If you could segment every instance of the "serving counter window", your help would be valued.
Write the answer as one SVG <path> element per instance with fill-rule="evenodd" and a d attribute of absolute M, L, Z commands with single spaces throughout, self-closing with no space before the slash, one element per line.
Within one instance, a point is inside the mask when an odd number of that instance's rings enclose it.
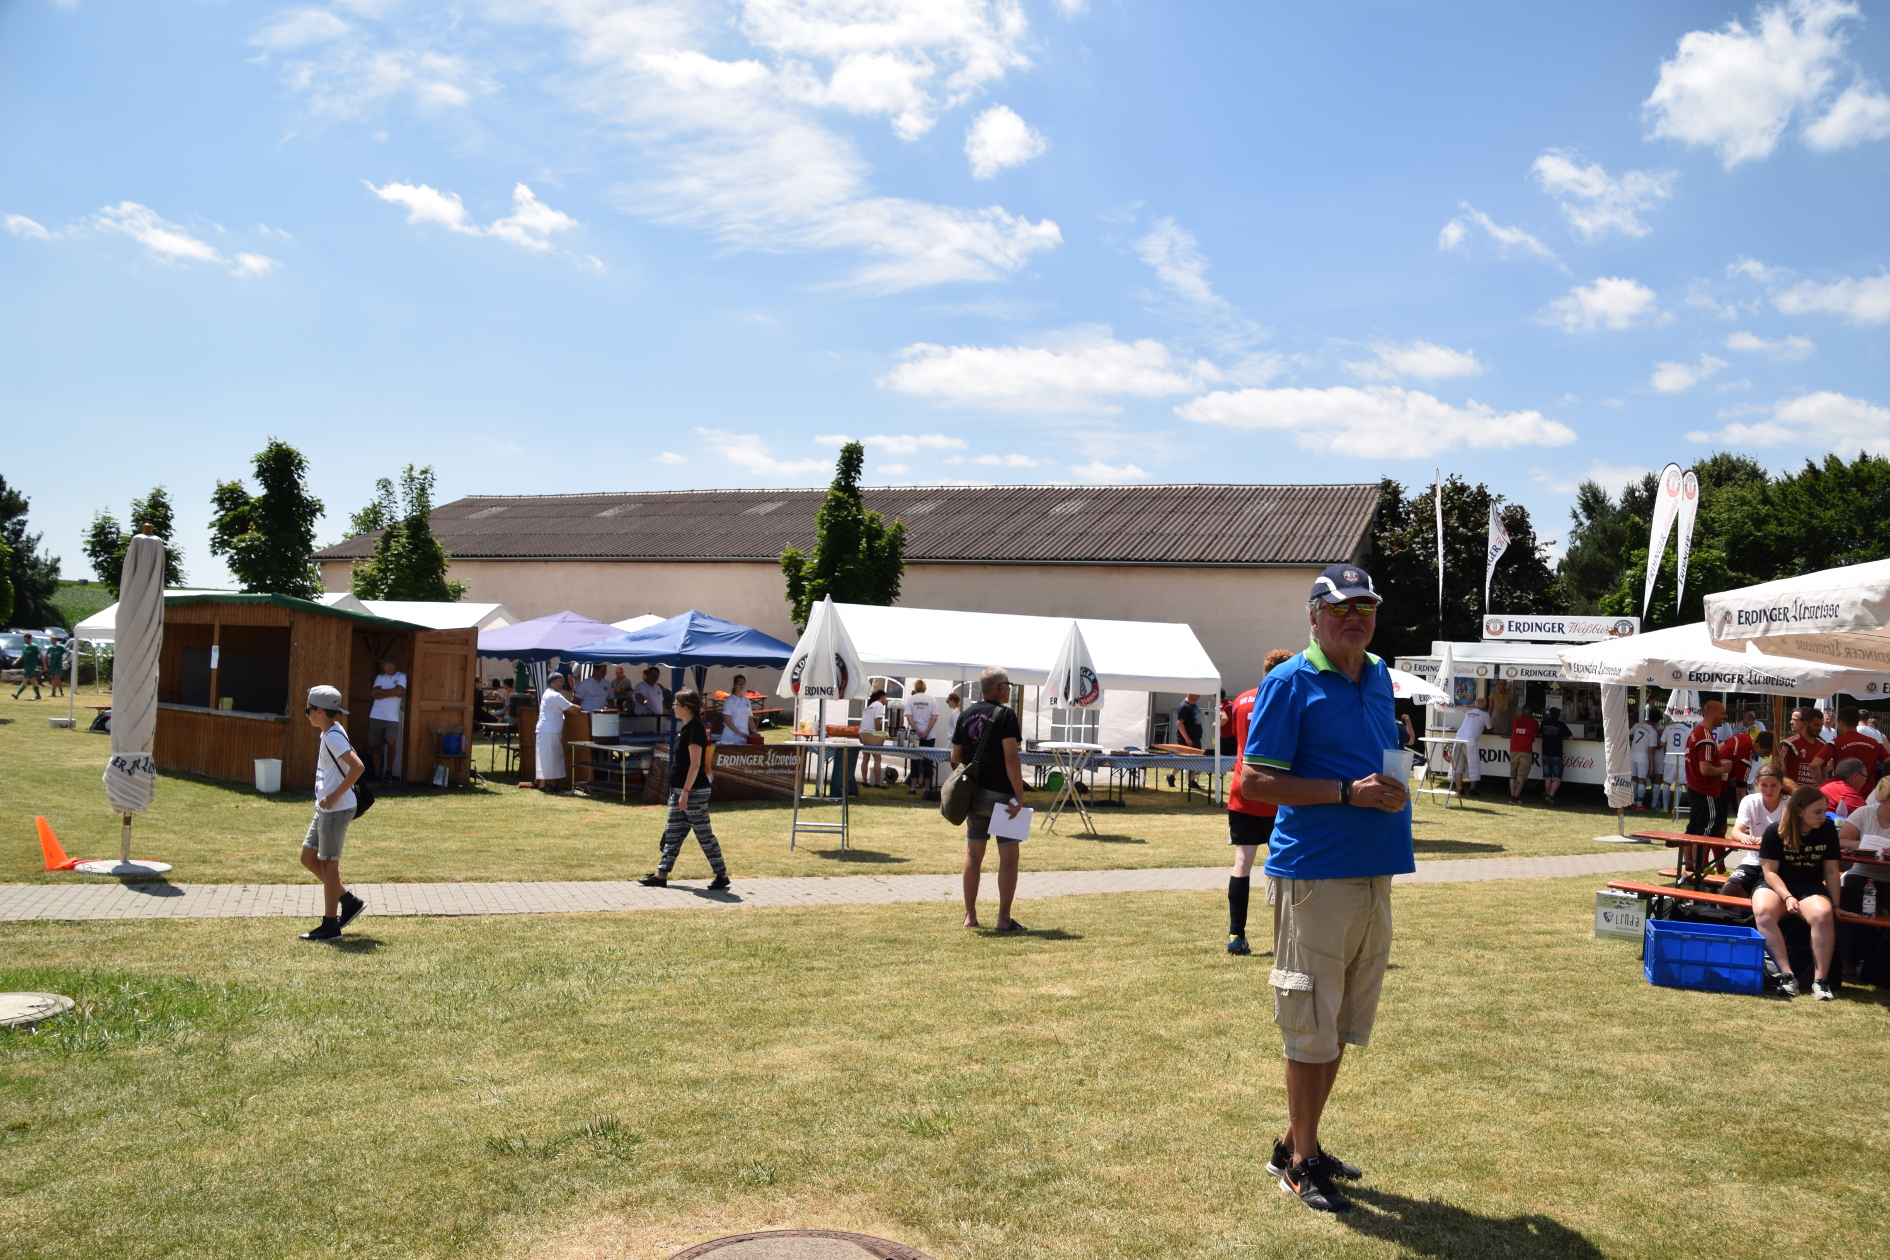
<path fill-rule="evenodd" d="M 277 716 L 286 715 L 289 700 L 290 632 L 286 627 L 191 625 L 178 625 L 167 632 L 160 672 L 160 702 L 194 707 Z"/>

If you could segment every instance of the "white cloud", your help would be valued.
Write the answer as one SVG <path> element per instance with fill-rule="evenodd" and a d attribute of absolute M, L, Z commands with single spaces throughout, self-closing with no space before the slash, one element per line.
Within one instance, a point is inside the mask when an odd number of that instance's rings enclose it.
<path fill-rule="evenodd" d="M 645 219 L 704 232 L 728 248 L 772 252 L 842 252 L 861 259 L 844 283 L 860 291 L 890 293 L 941 283 L 994 280 L 1016 271 L 1063 240 L 1055 222 L 1027 220 L 996 205 L 972 209 L 877 194 L 860 146 L 826 123 L 828 110 L 889 117 L 896 134 L 911 139 L 1028 62 L 1029 30 L 1021 7 L 1011 0 L 737 0 L 733 22 L 724 6 L 665 0 L 630 5 L 591 0 L 553 0 L 473 11 L 450 0 L 418 0 L 402 6 L 351 6 L 320 30 L 298 28 L 293 52 L 268 51 L 286 82 L 317 114 L 357 118 L 408 95 L 439 111 L 449 105 L 473 106 L 502 78 L 540 88 L 567 110 L 559 131 L 622 152 L 629 179 L 608 191 L 614 204 Z M 258 39 L 265 44 L 295 42 L 270 25 Z"/>
<path fill-rule="evenodd" d="M 1161 301 L 1170 314 L 1178 314 L 1191 321 L 1208 341 L 1226 353 L 1241 356 L 1267 335 L 1260 326 L 1240 316 L 1236 307 L 1216 291 L 1206 274 L 1210 264 L 1194 236 L 1170 217 L 1156 221 L 1149 232 L 1132 243 L 1137 256 L 1154 271 L 1166 295 Z M 1260 360 L 1247 360 L 1233 374 L 1250 383 L 1262 383 L 1279 369 Z"/>
<path fill-rule="evenodd" d="M 244 277 L 263 275 L 280 266 L 275 260 L 254 253 L 241 253 L 233 260 L 227 258 L 216 248 L 179 225 L 164 220 L 148 207 L 128 200 L 102 209 L 87 222 L 92 228 L 123 234 L 138 242 L 153 256 L 166 262 L 207 262 L 228 266 L 233 274 Z"/>
<path fill-rule="evenodd" d="M 484 228 L 474 222 L 458 194 L 436 190 L 430 186 L 390 182 L 380 187 L 362 181 L 379 199 L 408 208 L 407 223 L 416 225 L 437 224 L 460 234 L 492 236 L 535 252 L 551 251 L 549 233 L 581 227 L 579 221 L 542 203 L 522 181 L 514 186 L 514 212 Z"/>
<path fill-rule="evenodd" d="M 1692 31 L 1681 37 L 1674 58 L 1662 63 L 1658 82 L 1644 104 L 1652 121 L 1651 135 L 1715 148 L 1726 168 L 1770 156 L 1794 116 L 1801 121 L 1801 138 L 1814 149 L 1830 150 L 1890 135 L 1890 101 L 1843 54 L 1849 19 L 1862 19 L 1858 6 L 1845 0 L 1793 0 L 1755 10 L 1752 29 L 1734 19 L 1721 31 Z M 1834 98 L 1832 92 L 1841 71 L 1850 71 L 1852 82 Z"/>
<path fill-rule="evenodd" d="M 1703 353 L 1697 365 L 1670 361 L 1657 363 L 1650 384 L 1655 391 L 1662 393 L 1680 393 L 1709 378 L 1729 365 L 1726 361 Z"/>
<path fill-rule="evenodd" d="M 1686 436 L 1690 442 L 1712 441 L 1751 447 L 1801 445 L 1815 450 L 1851 453 L 1861 450 L 1890 456 L 1890 409 L 1831 391 L 1819 391 L 1775 403 L 1771 408 L 1744 406 L 1720 413 L 1722 418 L 1758 414 L 1768 418 L 1750 423 L 1738 420 L 1716 431 L 1693 431 Z"/>
<path fill-rule="evenodd" d="M 1072 466 L 1071 471 L 1082 481 L 1106 483 L 1121 483 L 1148 479 L 1148 474 L 1134 463 L 1111 465 L 1099 460 L 1095 460 L 1085 464 Z"/>
<path fill-rule="evenodd" d="M 1815 344 L 1808 338 L 1792 335 L 1773 340 L 1767 340 L 1747 331 L 1737 331 L 1728 335 L 1724 343 L 1728 350 L 1744 353 L 1762 353 L 1781 361 L 1796 361 L 1810 357 L 1816 350 Z"/>
<path fill-rule="evenodd" d="M 1076 412 L 1105 413 L 1119 410 L 1112 400 L 1121 397 L 1157 397 L 1195 391 L 1221 379 L 1221 372 L 1208 360 L 1182 361 L 1166 346 L 1149 338 L 1126 344 L 1115 339 L 1106 328 L 1073 330 L 1042 346 L 944 346 L 920 342 L 900 352 L 904 362 L 880 379 L 880 384 L 907 395 L 951 405 L 1011 412 Z"/>
<path fill-rule="evenodd" d="M 816 434 L 813 439 L 816 444 L 836 448 L 857 441 L 880 454 L 908 455 L 926 451 L 956 451 L 966 449 L 967 443 L 962 439 L 944 434 L 920 434 L 870 435 L 858 439 L 846 434 Z"/>
<path fill-rule="evenodd" d="M 911 470 L 907 465 L 896 463 L 882 465 L 875 471 L 888 476 L 904 476 Z"/>
<path fill-rule="evenodd" d="M 772 456 L 766 443 L 756 434 L 741 435 L 715 429 L 695 428 L 695 432 L 711 450 L 748 471 L 759 475 L 798 478 L 831 469 L 831 461 L 818 458 L 794 460 L 778 460 Z"/>
<path fill-rule="evenodd" d="M 1531 169 L 1544 191 L 1557 198 L 1575 233 L 1585 241 L 1597 240 L 1615 232 L 1640 237 L 1652 231 L 1636 212 L 1654 207 L 1671 196 L 1678 173 L 1629 171 L 1615 180 L 1597 163 L 1581 166 L 1565 151 L 1549 150 L 1538 158 Z"/>
<path fill-rule="evenodd" d="M 1570 332 L 1587 332 L 1603 327 L 1617 331 L 1629 327 L 1655 312 L 1656 294 L 1650 289 L 1631 279 L 1601 276 L 1588 286 L 1576 286 L 1566 296 L 1551 303 L 1545 313 L 1546 321 Z"/>
<path fill-rule="evenodd" d="M 1054 0 L 1056 7 L 1067 17 L 1075 17 L 1087 10 L 1087 0 Z"/>
<path fill-rule="evenodd" d="M 1479 360 L 1473 351 L 1461 351 L 1431 342 L 1413 341 L 1405 344 L 1380 344 L 1373 347 L 1376 359 L 1345 363 L 1347 369 L 1366 379 L 1392 380 L 1405 377 L 1432 380 L 1480 375 L 1488 371 L 1488 366 Z"/>
<path fill-rule="evenodd" d="M 1572 495 L 1583 481 L 1594 481 L 1612 494 L 1617 494 L 1624 487 L 1641 482 L 1651 470 L 1635 465 L 1615 465 L 1595 460 L 1586 473 L 1575 476 L 1567 476 L 1556 470 L 1537 468 L 1531 470 L 1533 480 L 1557 494 Z"/>
<path fill-rule="evenodd" d="M 1020 165 L 1043 153 L 1047 146 L 1044 137 L 1007 106 L 998 105 L 987 109 L 968 127 L 964 148 L 975 179 L 992 179 L 1002 170 Z"/>
<path fill-rule="evenodd" d="M 1479 449 L 1508 449 L 1520 446 L 1560 446 L 1577 440 L 1573 430 L 1534 411 L 1499 413 L 1472 400 L 1459 409 L 1431 395 L 1391 386 L 1353 387 L 1340 386 L 1323 389 L 1296 388 L 1217 391 L 1175 407 L 1175 413 L 1185 419 L 1247 431 L 1272 430 L 1292 433 L 1301 448 L 1362 457 L 1417 458 L 1465 445 Z"/>
<path fill-rule="evenodd" d="M 1048 465 L 1051 461 L 1029 457 L 1020 453 L 1010 453 L 1004 455 L 988 454 L 977 456 L 972 462 L 987 466 L 1023 469 L 1033 468 Z"/>
<path fill-rule="evenodd" d="M 1736 381 L 1725 382 L 1715 387 L 1716 392 L 1724 393 L 1753 388 L 1755 383 L 1747 377 Z"/>
<path fill-rule="evenodd" d="M 1775 296 L 1774 302 L 1779 310 L 1788 314 L 1823 313 L 1839 315 L 1856 324 L 1880 324 L 1890 320 L 1890 273 L 1858 279 L 1848 278 L 1825 284 L 1805 281 Z"/>
<path fill-rule="evenodd" d="M 1466 244 L 1472 227 L 1480 228 L 1497 245 L 1500 256 L 1507 257 L 1519 253 L 1537 257 L 1560 264 L 1554 251 L 1523 229 L 1498 225 L 1487 215 L 1465 202 L 1460 204 L 1465 213 L 1447 223 L 1439 233 L 1438 248 L 1444 251 L 1462 250 Z"/>
<path fill-rule="evenodd" d="M 687 462 L 686 457 L 674 452 L 665 451 L 657 456 L 658 462 L 668 465 L 679 465 Z"/>
<path fill-rule="evenodd" d="M 5 225 L 9 231 L 18 236 L 29 239 L 48 240 L 54 239 L 55 234 L 32 219 L 21 215 L 9 214 L 4 217 Z"/>

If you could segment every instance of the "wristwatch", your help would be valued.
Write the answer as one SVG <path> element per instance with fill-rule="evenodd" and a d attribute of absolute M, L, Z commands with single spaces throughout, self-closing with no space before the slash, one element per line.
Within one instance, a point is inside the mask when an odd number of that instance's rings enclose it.
<path fill-rule="evenodd" d="M 1342 778 L 1339 780 L 1340 804 L 1349 806 L 1352 802 L 1351 782 Z"/>

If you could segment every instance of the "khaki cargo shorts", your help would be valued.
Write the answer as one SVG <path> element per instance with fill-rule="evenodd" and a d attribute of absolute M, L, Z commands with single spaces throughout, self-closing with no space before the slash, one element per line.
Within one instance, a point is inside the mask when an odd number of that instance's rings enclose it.
<path fill-rule="evenodd" d="M 1354 879 L 1296 880 L 1267 876 L 1267 900 L 1274 913 L 1274 968 L 1268 981 L 1274 992 L 1275 1021 L 1282 1031 L 1285 1057 L 1300 1062 L 1327 1063 L 1339 1057 L 1342 1045 L 1367 1046 L 1377 1010 L 1392 939 L 1391 876 Z"/>

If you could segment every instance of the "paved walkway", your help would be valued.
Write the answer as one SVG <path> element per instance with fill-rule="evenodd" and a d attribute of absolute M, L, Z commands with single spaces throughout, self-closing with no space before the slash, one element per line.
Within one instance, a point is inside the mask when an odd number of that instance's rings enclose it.
<path fill-rule="evenodd" d="M 962 893 L 957 873 L 806 878 L 739 878 L 728 892 L 708 892 L 698 880 L 657 890 L 626 881 L 356 884 L 351 887 L 368 901 L 369 916 L 522 914 L 958 901 Z M 137 918 L 318 917 L 320 888 L 312 884 L 176 885 L 160 882 L 0 886 L 0 920 L 89 920 Z M 1671 860 L 1667 850 L 1630 847 L 1600 853 L 1566 856 L 1426 861 L 1396 881 L 1428 883 L 1564 877 L 1657 869 Z M 1020 877 L 1020 899 L 1128 892 L 1225 890 L 1226 866 L 1099 871 L 1027 872 Z M 995 871 L 986 871 L 985 893 L 995 893 Z"/>

